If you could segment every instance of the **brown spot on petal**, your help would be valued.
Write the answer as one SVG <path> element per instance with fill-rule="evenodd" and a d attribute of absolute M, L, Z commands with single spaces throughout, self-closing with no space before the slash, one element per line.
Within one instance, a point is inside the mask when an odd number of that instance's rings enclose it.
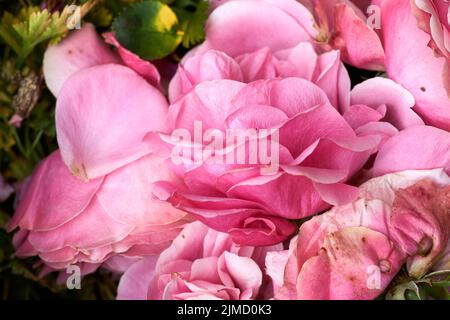
<path fill-rule="evenodd" d="M 72 163 L 70 166 L 70 170 L 72 174 L 73 175 L 85 181 L 89 180 L 84 164 L 81 165 L 81 168 L 76 165 Z"/>
<path fill-rule="evenodd" d="M 422 92 L 426 92 L 426 88 L 425 87 L 421 87 L 420 89 Z"/>

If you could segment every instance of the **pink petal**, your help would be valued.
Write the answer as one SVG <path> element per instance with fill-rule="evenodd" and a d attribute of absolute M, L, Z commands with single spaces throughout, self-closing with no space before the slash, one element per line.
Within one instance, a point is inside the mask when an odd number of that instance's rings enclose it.
<path fill-rule="evenodd" d="M 423 119 L 425 123 L 448 130 L 450 129 L 450 101 L 449 97 L 450 87 L 450 71 L 448 61 L 443 57 L 436 57 L 432 49 L 427 46 L 430 39 L 429 35 L 419 29 L 416 19 L 412 14 L 409 0 L 385 0 L 382 6 L 382 25 L 384 33 L 384 45 L 386 53 L 386 67 L 389 77 L 404 87 L 412 93 L 416 102 L 414 109 Z"/>
<path fill-rule="evenodd" d="M 151 152 L 143 139 L 148 132 L 162 129 L 167 111 L 167 102 L 162 94 L 130 69 L 117 65 L 103 65 L 82 70 L 71 76 L 63 88 L 57 101 L 56 112 L 56 124 L 58 141 L 63 159 L 66 164 L 75 175 L 85 179 L 92 179 L 106 174 Z"/>
<path fill-rule="evenodd" d="M 103 182 L 102 178 L 84 182 L 72 176 L 70 172 L 62 161 L 59 151 L 55 151 L 39 165 L 34 173 L 25 193 L 20 202 L 13 218 L 8 227 L 11 230 L 17 226 L 30 230 L 41 231 L 54 229 L 71 220 L 78 216 L 90 203 Z"/>
<path fill-rule="evenodd" d="M 353 201 L 357 198 L 358 194 L 358 189 L 355 187 L 341 183 L 329 184 L 325 184 L 315 183 L 314 185 L 321 198 L 326 202 L 332 205 L 343 205 L 349 203 Z"/>
<path fill-rule="evenodd" d="M 295 47 L 277 51 L 273 54 L 281 61 L 289 62 L 288 66 L 282 64 L 278 61 L 278 71 L 282 77 L 299 77 L 312 82 L 316 72 L 316 68 L 318 57 L 317 53 L 316 53 L 312 44 L 308 42 L 302 42 L 295 46 Z"/>
<path fill-rule="evenodd" d="M 16 251 L 15 254 L 19 257 L 24 257 L 33 256 L 38 254 L 38 252 L 32 245 L 29 241 L 28 239 L 29 233 L 29 231 L 24 229 L 19 229 L 14 235 L 12 241 L 14 245 Z"/>
<path fill-rule="evenodd" d="M 316 85 L 306 80 L 298 78 L 284 78 L 286 79 L 264 80 L 254 82 L 244 87 L 238 94 L 233 101 L 235 106 L 242 107 L 250 105 L 263 105 L 275 107 L 281 109 L 289 118 L 323 104 L 329 104 L 326 94 Z"/>
<path fill-rule="evenodd" d="M 58 96 L 61 89 L 65 81 L 73 74 L 80 70 L 97 65 L 112 63 L 120 63 L 120 58 L 110 50 L 101 37 L 96 32 L 94 25 L 86 22 L 81 29 L 73 32 L 59 44 L 54 46 L 50 46 L 45 52 L 43 64 L 43 70 L 45 79 L 47 86 L 54 96 Z"/>
<path fill-rule="evenodd" d="M 104 209 L 114 219 L 128 225 L 141 227 L 148 226 L 157 226 L 168 225 L 181 219 L 187 214 L 158 199 L 153 195 L 154 183 L 161 180 L 170 181 L 174 180 L 174 175 L 165 164 L 165 158 L 161 158 L 155 155 L 147 155 L 115 171 L 107 176 L 104 183 L 100 189 L 97 196 Z"/>
<path fill-rule="evenodd" d="M 252 294 L 252 298 L 255 298 L 257 294 L 262 283 L 262 273 L 259 267 L 251 258 L 243 257 L 225 251 L 223 256 L 219 260 L 219 264 L 223 269 L 220 271 L 225 272 L 230 276 L 233 281 L 234 285 L 239 288 L 242 292 L 247 289 L 251 289 Z"/>
<path fill-rule="evenodd" d="M 202 255 L 203 240 L 209 231 L 208 227 L 200 222 L 194 222 L 186 226 L 176 239 L 175 238 L 171 246 L 161 254 L 159 260 L 158 265 L 164 266 L 167 262 L 171 261 L 182 260 L 189 260 L 193 261 L 196 259 L 201 257 Z"/>
<path fill-rule="evenodd" d="M 227 193 L 229 197 L 236 197 L 246 199 L 264 205 L 270 212 L 282 217 L 290 219 L 299 219 L 318 212 L 327 208 L 327 204 L 322 200 L 313 185 L 310 179 L 303 176 L 293 176 L 286 174 L 272 176 L 262 176 L 244 181 L 232 187 Z"/>
<path fill-rule="evenodd" d="M 226 120 L 228 128 L 233 129 L 250 129 L 254 128 L 265 129 L 271 129 L 276 127 L 288 120 L 287 115 L 281 110 L 277 108 L 269 106 L 259 105 L 251 106 L 240 108 L 230 115 L 228 117 Z"/>
<path fill-rule="evenodd" d="M 365 20 L 361 19 L 351 7 L 345 4 L 337 4 L 335 10 L 335 27 L 338 35 L 334 42 L 334 47 L 340 49 L 342 53 L 344 61 L 359 68 L 374 70 L 383 70 L 385 57 L 381 42 L 376 32 L 369 27 Z"/>
<path fill-rule="evenodd" d="M 308 16 L 307 10 L 302 6 L 294 1 L 290 0 L 283 1 L 280 5 L 276 2 L 250 0 L 248 1 L 230 1 L 220 6 L 215 10 L 210 15 L 206 25 L 206 41 L 209 47 L 226 53 L 233 57 L 246 53 L 252 52 L 267 46 L 272 51 L 291 47 L 302 41 L 307 41 L 311 39 L 311 36 L 300 23 L 297 15 L 298 11 L 302 12 L 302 15 Z M 310 14 L 308 20 L 304 22 L 305 25 L 312 26 L 313 22 L 312 16 Z M 289 11 L 282 9 L 287 7 Z"/>
<path fill-rule="evenodd" d="M 194 215 L 198 219 L 214 229 L 223 232 L 229 233 L 233 238 L 234 242 L 250 245 L 261 246 L 273 245 L 279 243 L 289 237 L 295 230 L 295 226 L 286 219 L 270 216 L 264 211 L 257 204 L 250 201 L 228 198 L 220 198 L 193 196 L 179 194 L 176 199 L 169 200 L 176 206 Z"/>
<path fill-rule="evenodd" d="M 425 126 L 416 126 L 404 130 L 393 137 L 386 142 L 379 152 L 376 158 L 373 169 L 373 176 L 379 176 L 388 173 L 397 172 L 405 170 L 414 170 L 444 168 L 447 173 L 450 173 L 450 133 L 433 127 Z"/>
<path fill-rule="evenodd" d="M 192 90 L 170 106 L 169 115 L 170 123 L 174 124 L 173 129 L 177 129 L 182 128 L 187 129 L 191 132 L 194 132 L 194 122 L 202 122 L 203 131 L 209 128 L 223 130 L 225 129 L 225 119 L 233 112 L 239 108 L 231 103 L 236 94 L 246 85 L 240 82 L 229 80 L 215 80 L 213 81 L 206 81 L 199 84 Z"/>
<path fill-rule="evenodd" d="M 143 258 L 137 257 L 132 257 L 124 255 L 118 254 L 112 256 L 108 259 L 102 264 L 102 267 L 113 272 L 114 273 L 122 274 L 138 261 L 142 259 Z"/>
<path fill-rule="evenodd" d="M 448 207 L 450 203 L 450 184 L 443 186 L 438 185 L 430 180 L 423 180 L 406 189 L 397 190 L 393 205 L 393 227 L 396 232 L 396 240 L 400 242 L 400 247 L 411 256 L 407 262 L 408 273 L 415 278 L 420 278 L 426 274 L 440 258 L 446 247 L 450 238 L 450 216 L 448 213 Z M 413 251 L 407 250 L 413 247 Z"/>
<path fill-rule="evenodd" d="M 80 214 L 74 219 L 55 229 L 47 231 L 38 231 L 30 233 L 29 240 L 34 247 L 40 251 L 52 251 L 61 249 L 67 246 L 75 248 L 83 248 L 85 249 L 99 247 L 119 241 L 131 232 L 133 228 L 115 221 L 111 219 L 101 206 L 97 198 L 94 198 L 89 206 Z"/>
<path fill-rule="evenodd" d="M 125 65 L 133 70 L 145 79 L 156 88 L 159 88 L 161 78 L 158 69 L 150 62 L 142 59 L 137 55 L 123 47 L 118 41 L 115 36 L 113 32 L 110 32 L 103 34 L 106 43 L 108 43 L 116 47 L 121 58 Z"/>
<path fill-rule="evenodd" d="M 328 235 L 323 247 L 318 256 L 313 257 L 304 264 L 298 277 L 297 290 L 299 299 L 373 299 L 380 295 L 400 268 L 404 260 L 401 254 L 395 250 L 392 243 L 383 234 L 364 228 L 346 228 L 338 232 Z M 380 273 L 373 275 L 379 279 L 374 278 L 375 282 L 372 287 L 369 282 L 371 273 L 375 270 Z"/>
<path fill-rule="evenodd" d="M 243 80 L 242 72 L 237 62 L 223 52 L 213 50 L 209 50 L 184 60 L 177 72 L 171 81 L 169 87 L 169 99 L 173 102 L 186 93 L 200 82 L 221 79 L 226 79 L 239 81 Z"/>
<path fill-rule="evenodd" d="M 276 288 L 275 290 L 283 285 L 284 276 L 285 268 L 289 257 L 289 253 L 288 249 L 283 251 L 278 251 L 268 252 L 266 256 L 266 262 L 265 260 L 266 270 L 267 274 L 270 276 Z"/>
<path fill-rule="evenodd" d="M 157 256 L 149 256 L 137 262 L 130 267 L 123 275 L 120 280 L 118 287 L 117 300 L 147 300 L 148 287 L 152 278 L 154 275 L 154 271 L 157 259 Z"/>
<path fill-rule="evenodd" d="M 193 262 L 189 281 L 194 281 L 198 280 L 205 281 L 212 283 L 220 283 L 220 278 L 217 265 L 218 265 L 218 257 L 206 257 L 204 258 L 198 259 Z"/>
<path fill-rule="evenodd" d="M 391 123 L 396 127 L 401 130 L 411 126 L 424 124 L 420 118 L 412 109 L 416 103 L 411 93 L 391 80 L 383 78 L 372 78 L 361 83 L 354 87 L 351 93 L 351 103 L 354 104 L 366 105 L 376 110 L 381 105 L 386 105 L 386 113 L 384 120 Z"/>
<path fill-rule="evenodd" d="M 274 54 L 281 61 L 277 61 L 277 70 L 280 77 L 299 77 L 315 83 L 324 90 L 332 104 L 338 109 L 347 110 L 349 103 L 350 81 L 348 73 L 341 61 L 339 51 L 330 51 L 318 56 L 315 51 L 313 45 L 305 42 L 299 44 L 293 48 L 278 51 Z"/>
<path fill-rule="evenodd" d="M 241 55 L 236 58 L 236 60 L 239 64 L 242 71 L 244 81 L 248 83 L 254 81 L 262 79 L 272 79 L 277 77 L 276 60 L 273 56 L 268 48 L 266 47 L 261 49 L 254 52 Z"/>
<path fill-rule="evenodd" d="M 445 0 L 439 0 L 435 1 L 427 0 L 417 0 L 412 3 L 415 16 L 418 20 L 418 24 L 421 29 L 431 34 L 432 40 L 429 45 L 436 50 L 436 52 L 448 58 L 450 57 L 450 24 L 448 21 L 449 3 Z"/>
<path fill-rule="evenodd" d="M 387 122 L 371 122 L 357 128 L 355 131 L 358 136 L 362 136 L 373 135 L 377 136 L 381 139 L 379 144 L 377 148 L 377 152 L 380 148 L 381 149 L 385 142 L 395 135 L 399 132 L 393 125 Z"/>
<path fill-rule="evenodd" d="M 271 216 L 262 216 L 247 217 L 243 222 L 242 227 L 232 228 L 228 230 L 228 232 L 236 244 L 239 244 L 253 246 L 268 246 L 278 244 L 284 241 L 295 232 L 295 226 L 287 220 Z"/>
<path fill-rule="evenodd" d="M 344 118 L 349 124 L 355 130 L 364 125 L 371 122 L 377 122 L 383 118 L 385 114 L 386 106 L 382 105 L 381 111 L 379 107 L 375 109 L 363 104 L 355 104 L 351 106 L 347 109 L 343 115 Z"/>
<path fill-rule="evenodd" d="M 350 78 L 346 69 L 341 60 L 339 51 L 330 51 L 319 56 L 318 65 L 320 73 L 314 82 L 326 93 L 332 105 L 339 110 L 345 110 L 349 107 L 350 101 Z"/>
<path fill-rule="evenodd" d="M 316 38 L 317 31 L 313 16 L 309 10 L 303 5 L 299 5 L 300 1 L 284 0 L 263 0 L 276 6 L 281 9 L 287 13 L 299 23 L 302 27 L 312 38 Z"/>

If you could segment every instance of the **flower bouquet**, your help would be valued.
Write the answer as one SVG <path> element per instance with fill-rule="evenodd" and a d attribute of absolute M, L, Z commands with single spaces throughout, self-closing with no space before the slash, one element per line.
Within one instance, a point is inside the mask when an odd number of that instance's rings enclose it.
<path fill-rule="evenodd" d="M 237 300 L 450 299 L 450 2 L 443 0 L 169 0 L 47 1 L 0 3 L 4 12 L 0 21 L 2 68 L 0 94 L 0 285 L 4 298 L 34 299 L 43 297 L 89 299 Z"/>

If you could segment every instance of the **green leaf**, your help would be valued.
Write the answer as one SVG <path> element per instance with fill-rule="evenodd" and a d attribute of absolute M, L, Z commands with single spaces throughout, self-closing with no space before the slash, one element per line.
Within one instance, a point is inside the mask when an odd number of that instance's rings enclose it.
<path fill-rule="evenodd" d="M 423 289 L 430 298 L 440 300 L 450 300 L 450 294 L 448 291 L 448 285 L 446 286 L 433 285 L 425 283 L 421 285 Z"/>
<path fill-rule="evenodd" d="M 123 13 L 116 18 L 113 23 L 113 28 L 118 40 L 122 45 L 142 58 L 150 60 L 162 58 L 173 52 L 181 42 L 183 38 L 183 31 L 179 30 L 179 22 L 177 17 L 170 7 L 158 1 L 145 1 L 140 3 L 134 4 L 125 9 Z"/>
<path fill-rule="evenodd" d="M 386 298 L 388 300 L 421 300 L 421 296 L 419 287 L 414 281 L 410 281 L 408 282 L 402 283 L 394 287 L 387 293 Z"/>
<path fill-rule="evenodd" d="M 174 9 L 178 16 L 181 21 L 181 23 L 184 33 L 182 43 L 185 48 L 190 48 L 190 47 L 203 41 L 205 37 L 205 23 L 208 17 L 208 1 L 204 0 L 198 0 L 196 4 L 191 1 L 183 1 L 185 6 L 181 8 L 175 7 Z M 178 2 L 174 2 L 174 6 L 180 5 L 182 4 Z M 188 9 L 193 6 L 196 9 L 193 11 Z"/>

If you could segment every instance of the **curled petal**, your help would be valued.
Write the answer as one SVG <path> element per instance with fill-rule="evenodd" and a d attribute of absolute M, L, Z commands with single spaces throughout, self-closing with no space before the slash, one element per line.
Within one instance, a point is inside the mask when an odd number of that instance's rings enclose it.
<path fill-rule="evenodd" d="M 416 126 L 404 130 L 391 138 L 383 145 L 376 158 L 373 169 L 373 175 L 379 176 L 384 174 L 413 169 L 417 170 L 428 169 L 443 168 L 448 174 L 450 171 L 450 133 L 433 127 L 425 126 Z"/>
<path fill-rule="evenodd" d="M 71 220 L 81 213 L 88 205 L 103 182 L 103 178 L 96 179 L 86 182 L 81 181 L 73 176 L 63 162 L 59 151 L 55 151 L 37 167 L 19 204 L 15 214 L 8 227 L 11 230 L 18 226 L 30 230 L 42 231 L 54 229 Z"/>
<path fill-rule="evenodd" d="M 46 51 L 44 55 L 43 68 L 44 75 L 47 86 L 52 93 L 57 97 L 65 81 L 73 74 L 80 70 L 97 65 L 112 63 L 120 63 L 120 58 L 113 52 L 109 49 L 100 36 L 96 33 L 95 28 L 92 24 L 86 22 L 80 30 L 76 30 L 60 43 L 54 46 L 50 46 Z"/>
<path fill-rule="evenodd" d="M 116 38 L 112 32 L 103 34 L 103 36 L 106 42 L 116 47 L 121 58 L 124 64 L 132 69 L 146 80 L 155 87 L 159 88 L 161 77 L 157 68 L 150 62 L 142 59 L 137 55 L 128 50 L 121 45 Z"/>
<path fill-rule="evenodd" d="M 415 104 L 414 96 L 408 91 L 398 84 L 389 79 L 381 78 L 373 78 L 363 82 L 355 87 L 351 93 L 351 103 L 356 104 L 365 105 L 375 109 L 382 105 L 386 105 L 386 112 L 384 120 L 391 123 L 397 128 L 401 130 L 411 126 L 420 125 L 424 124 L 420 118 L 412 109 Z"/>

